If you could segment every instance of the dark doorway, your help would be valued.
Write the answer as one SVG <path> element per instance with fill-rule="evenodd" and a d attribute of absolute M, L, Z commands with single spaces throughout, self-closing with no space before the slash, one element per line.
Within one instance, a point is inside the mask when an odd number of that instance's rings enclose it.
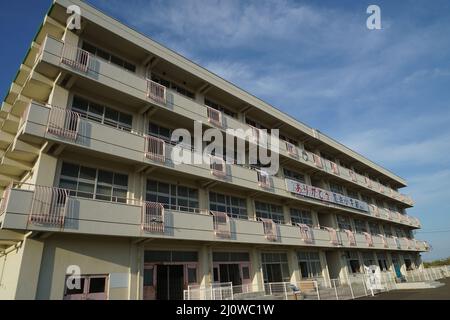
<path fill-rule="evenodd" d="M 221 264 L 219 265 L 220 271 L 220 281 L 221 283 L 232 282 L 233 286 L 241 285 L 242 283 L 242 278 L 241 280 L 239 265 L 237 264 Z"/>
<path fill-rule="evenodd" d="M 283 282 L 283 278 L 282 274 L 281 265 L 279 264 L 267 264 L 265 265 L 266 273 L 266 282 L 268 283 L 279 282 Z"/>
<path fill-rule="evenodd" d="M 183 298 L 184 281 L 183 270 L 183 265 L 157 265 L 157 283 L 156 298 L 159 300 L 182 300 Z"/>

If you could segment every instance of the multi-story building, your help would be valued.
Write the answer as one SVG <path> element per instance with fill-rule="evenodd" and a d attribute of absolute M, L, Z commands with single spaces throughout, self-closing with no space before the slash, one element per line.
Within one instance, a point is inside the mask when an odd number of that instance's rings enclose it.
<path fill-rule="evenodd" d="M 81 1 L 73 0 L 55 0 L 43 22 L 4 100 L 0 113 L 0 183 L 3 195 L 0 208 L 0 299 L 180 299 L 188 285 L 208 286 L 218 282 L 231 282 L 236 286 L 249 284 L 260 289 L 265 283 L 314 279 L 326 287 L 333 278 L 344 282 L 364 272 L 364 265 L 378 265 L 382 271 L 404 272 L 421 265 L 420 252 L 428 250 L 428 243 L 414 239 L 413 231 L 421 226 L 418 220 L 405 213 L 414 203 L 397 189 L 407 186 L 404 180 L 325 135 L 292 118 L 232 84 Z M 217 161 L 210 164 L 176 164 L 170 157 L 174 144 L 170 136 L 174 129 L 183 128 L 193 133 L 195 120 L 202 122 L 202 131 L 211 128 L 252 130 L 253 138 L 245 142 L 247 151 L 256 146 L 262 129 L 279 129 L 279 152 L 280 166 L 277 175 L 268 176 L 260 166 Z M 81 26 L 72 30 L 66 25 L 69 5 L 78 5 L 81 10 Z M 82 275 L 81 288 L 67 287 L 67 276 L 77 269 Z M 186 152 L 199 152 L 194 147 Z"/>

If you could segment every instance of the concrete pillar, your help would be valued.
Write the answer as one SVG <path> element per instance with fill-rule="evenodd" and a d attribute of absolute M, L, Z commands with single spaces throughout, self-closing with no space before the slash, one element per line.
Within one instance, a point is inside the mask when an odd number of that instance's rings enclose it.
<path fill-rule="evenodd" d="M 260 252 L 256 248 L 252 248 L 250 251 L 251 271 L 251 276 L 253 288 L 255 290 L 261 291 L 264 290 L 264 281 L 262 265 Z"/>
<path fill-rule="evenodd" d="M 281 207 L 283 208 L 283 212 L 284 216 L 285 224 L 290 224 L 291 222 L 290 210 L 288 206 L 284 205 Z"/>
<path fill-rule="evenodd" d="M 289 250 L 287 254 L 288 262 L 289 269 L 291 273 L 291 276 L 290 281 L 294 283 L 299 282 L 301 279 L 296 251 L 294 250 Z"/>
<path fill-rule="evenodd" d="M 313 223 L 313 225 L 318 226 L 316 225 L 320 225 L 319 221 L 318 212 L 314 210 L 311 210 L 311 214 Z"/>
<path fill-rule="evenodd" d="M 246 200 L 247 204 L 247 208 L 248 216 L 249 220 L 256 220 L 256 213 L 254 199 L 252 198 L 247 197 Z"/>
<path fill-rule="evenodd" d="M 319 256 L 322 269 L 322 276 L 324 280 L 326 285 L 329 286 L 331 285 L 330 280 L 330 275 L 327 262 L 326 255 L 325 251 L 319 251 Z"/>
<path fill-rule="evenodd" d="M 199 277 L 198 281 L 201 287 L 206 287 L 210 285 L 213 281 L 212 273 L 213 271 L 212 250 L 210 246 L 206 245 L 203 245 L 199 251 Z"/>
<path fill-rule="evenodd" d="M 207 214 L 209 213 L 209 189 L 201 188 L 198 189 L 199 195 L 199 208 L 202 209 L 206 209 L 206 212 L 203 212 Z"/>
<path fill-rule="evenodd" d="M 43 153 L 41 153 L 32 171 L 31 179 L 27 181 L 27 183 L 51 187 L 58 184 L 57 177 L 57 171 L 59 171 L 58 164 L 58 159 L 50 155 Z"/>
<path fill-rule="evenodd" d="M 17 287 L 15 295 L 15 300 L 34 300 L 36 296 L 41 262 L 44 245 L 43 242 L 27 238 L 23 244 L 22 253 L 17 282 Z"/>

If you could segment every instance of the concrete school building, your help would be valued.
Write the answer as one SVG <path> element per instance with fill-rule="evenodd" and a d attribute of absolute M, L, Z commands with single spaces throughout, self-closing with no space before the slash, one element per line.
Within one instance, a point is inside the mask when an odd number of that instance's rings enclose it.
<path fill-rule="evenodd" d="M 188 286 L 208 286 L 225 283 L 263 290 L 264 284 L 312 279 L 327 287 L 333 278 L 343 283 L 361 275 L 367 265 L 378 265 L 382 272 L 402 273 L 421 267 L 420 253 L 430 249 L 425 241 L 414 239 L 413 230 L 420 228 L 420 222 L 405 211 L 414 205 L 412 199 L 398 191 L 407 185 L 405 180 L 318 131 L 294 119 L 241 89 L 83 2 L 75 0 L 55 0 L 44 19 L 2 104 L 0 112 L 0 185 L 2 197 L 0 205 L 0 299 L 181 299 Z M 279 171 L 269 176 L 261 165 L 232 163 L 216 156 L 209 164 L 174 164 L 170 156 L 175 144 L 170 137 L 174 129 L 183 128 L 192 133 L 195 121 L 202 121 L 202 131 L 209 128 L 250 130 L 253 138 L 244 142 L 247 151 L 257 147 L 263 130 L 279 129 Z M 67 7 L 77 5 L 81 10 L 80 28 L 67 28 Z M 80 286 L 70 287 L 68 279 L 74 269 L 81 274 Z"/>

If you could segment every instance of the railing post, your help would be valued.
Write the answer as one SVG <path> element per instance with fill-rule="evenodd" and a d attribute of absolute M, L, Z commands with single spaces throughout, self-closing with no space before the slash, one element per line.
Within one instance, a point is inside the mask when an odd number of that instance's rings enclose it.
<path fill-rule="evenodd" d="M 320 299 L 319 286 L 317 281 L 314 281 L 315 287 L 316 287 L 317 297 L 319 301 Z"/>

